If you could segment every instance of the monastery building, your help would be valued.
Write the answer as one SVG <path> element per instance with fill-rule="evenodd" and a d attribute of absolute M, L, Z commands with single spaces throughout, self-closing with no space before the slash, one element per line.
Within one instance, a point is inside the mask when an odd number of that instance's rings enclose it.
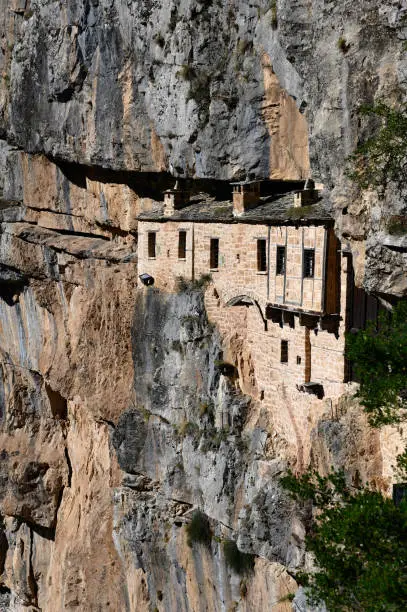
<path fill-rule="evenodd" d="M 205 295 L 208 316 L 219 328 L 225 344 L 225 355 L 237 369 L 242 390 L 248 392 L 273 413 L 274 426 L 287 441 L 293 436 L 305 439 L 314 420 L 308 416 L 315 407 L 315 416 L 323 410 L 337 410 L 336 400 L 342 395 L 351 375 L 345 355 L 345 331 L 364 325 L 366 318 L 375 318 L 377 309 L 376 302 L 354 287 L 351 256 L 334 234 L 334 222 L 312 180 L 308 180 L 302 191 L 262 196 L 260 182 L 232 183 L 233 201 L 220 201 L 202 194 L 192 196 L 177 185 L 164 193 L 164 202 L 139 215 L 138 267 L 145 283 L 153 282 L 157 290 L 176 291 L 180 280 L 197 281 L 210 274 L 211 281 Z M 300 456 L 296 458 L 301 466 L 304 457 Z M 289 414 L 295 409 L 295 418 Z"/>

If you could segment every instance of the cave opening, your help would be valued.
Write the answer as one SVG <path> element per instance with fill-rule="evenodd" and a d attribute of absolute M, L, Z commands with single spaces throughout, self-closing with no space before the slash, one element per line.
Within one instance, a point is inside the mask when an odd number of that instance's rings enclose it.
<path fill-rule="evenodd" d="M 53 390 L 46 382 L 45 388 L 49 402 L 53 418 L 60 420 L 67 420 L 68 412 L 67 400 L 57 391 Z"/>

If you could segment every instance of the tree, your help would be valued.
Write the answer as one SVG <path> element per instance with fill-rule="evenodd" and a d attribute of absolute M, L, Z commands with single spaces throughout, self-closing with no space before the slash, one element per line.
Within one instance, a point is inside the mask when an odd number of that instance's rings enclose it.
<path fill-rule="evenodd" d="M 376 133 L 362 144 L 358 146 L 354 154 L 349 157 L 350 167 L 347 173 L 348 177 L 364 189 L 371 187 L 385 187 L 388 181 L 403 181 L 407 163 L 407 110 L 406 106 L 391 107 L 382 100 L 373 105 L 363 105 L 359 110 L 360 114 L 376 119 L 379 123 Z"/>
<path fill-rule="evenodd" d="M 396 507 L 393 501 L 367 486 L 358 488 L 348 486 L 344 472 L 333 472 L 324 478 L 315 471 L 310 470 L 298 478 L 291 473 L 281 479 L 281 483 L 297 501 L 312 503 L 313 511 L 305 543 L 307 550 L 313 553 L 317 567 L 316 572 L 305 572 L 297 576 L 298 581 L 305 586 L 308 600 L 313 603 L 325 603 L 330 612 L 389 612 L 407 609 L 407 498 Z M 381 313 L 377 324 L 372 323 L 355 335 L 347 334 L 347 355 L 354 363 L 360 382 L 358 396 L 369 416 L 370 424 L 376 427 L 402 420 L 407 405 L 407 302 L 400 302 L 391 313 Z M 397 459 L 399 478 L 407 480 L 407 449 Z"/>
<path fill-rule="evenodd" d="M 353 489 L 347 486 L 344 473 L 333 473 L 324 479 L 313 470 L 297 479 L 291 472 L 281 480 L 282 484 L 296 500 L 311 500 L 317 511 L 306 539 L 306 549 L 313 553 L 318 569 L 312 573 L 297 574 L 298 581 L 305 586 L 308 600 L 313 604 L 325 602 L 329 612 L 348 612 L 353 611 L 386 612 L 399 611 L 407 608 L 407 501 L 403 500 L 398 507 L 389 499 L 383 497 L 380 493 L 367 488 Z"/>
<path fill-rule="evenodd" d="M 393 310 L 392 314 L 380 312 L 378 323 L 369 322 L 365 330 L 361 330 L 355 335 L 348 333 L 346 337 L 347 343 L 347 357 L 353 362 L 360 385 L 357 395 L 369 416 L 369 423 L 375 427 L 398 422 L 404 418 L 407 407 L 407 301 L 401 301 Z"/>

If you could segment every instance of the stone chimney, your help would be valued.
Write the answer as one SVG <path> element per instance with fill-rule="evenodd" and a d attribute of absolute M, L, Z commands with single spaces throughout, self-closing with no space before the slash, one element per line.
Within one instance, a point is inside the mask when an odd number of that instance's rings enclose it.
<path fill-rule="evenodd" d="M 180 188 L 178 180 L 177 180 L 173 189 L 167 189 L 164 193 L 164 216 L 172 216 L 176 210 L 179 210 L 186 206 L 189 202 L 190 195 L 189 191 Z"/>
<path fill-rule="evenodd" d="M 230 184 L 233 186 L 233 215 L 238 216 L 249 210 L 255 208 L 260 202 L 260 181 L 245 181 Z"/>
<path fill-rule="evenodd" d="M 303 190 L 294 194 L 294 207 L 298 207 L 307 206 L 314 204 L 318 199 L 318 191 L 315 187 L 315 183 L 312 178 L 308 178 L 305 183 Z"/>

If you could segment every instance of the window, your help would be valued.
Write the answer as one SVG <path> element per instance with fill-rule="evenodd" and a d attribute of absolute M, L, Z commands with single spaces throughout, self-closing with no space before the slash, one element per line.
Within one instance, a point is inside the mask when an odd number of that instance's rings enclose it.
<path fill-rule="evenodd" d="M 187 232 L 183 230 L 179 231 L 178 252 L 178 259 L 186 259 L 186 240 Z"/>
<path fill-rule="evenodd" d="M 283 310 L 282 315 L 283 324 L 289 325 L 292 328 L 296 327 L 295 326 L 295 319 L 294 314 L 293 312 L 284 311 Z"/>
<path fill-rule="evenodd" d="M 263 272 L 267 271 L 267 256 L 266 252 L 267 244 L 267 240 L 265 239 L 258 239 L 257 242 L 257 267 L 258 271 Z"/>
<path fill-rule="evenodd" d="M 281 363 L 288 363 L 288 341 L 286 340 L 281 340 L 281 355 L 280 359 Z"/>
<path fill-rule="evenodd" d="M 148 232 L 148 257 L 151 258 L 155 258 L 156 256 L 156 233 L 154 232 Z"/>
<path fill-rule="evenodd" d="M 314 249 L 305 249 L 303 257 L 303 278 L 314 278 L 315 258 L 315 253 Z"/>
<path fill-rule="evenodd" d="M 219 266 L 219 239 L 213 237 L 210 241 L 210 269 L 217 269 Z"/>
<path fill-rule="evenodd" d="M 276 270 L 276 274 L 279 275 L 283 275 L 285 274 L 286 264 L 286 247 L 284 246 L 278 246 L 277 249 Z"/>

